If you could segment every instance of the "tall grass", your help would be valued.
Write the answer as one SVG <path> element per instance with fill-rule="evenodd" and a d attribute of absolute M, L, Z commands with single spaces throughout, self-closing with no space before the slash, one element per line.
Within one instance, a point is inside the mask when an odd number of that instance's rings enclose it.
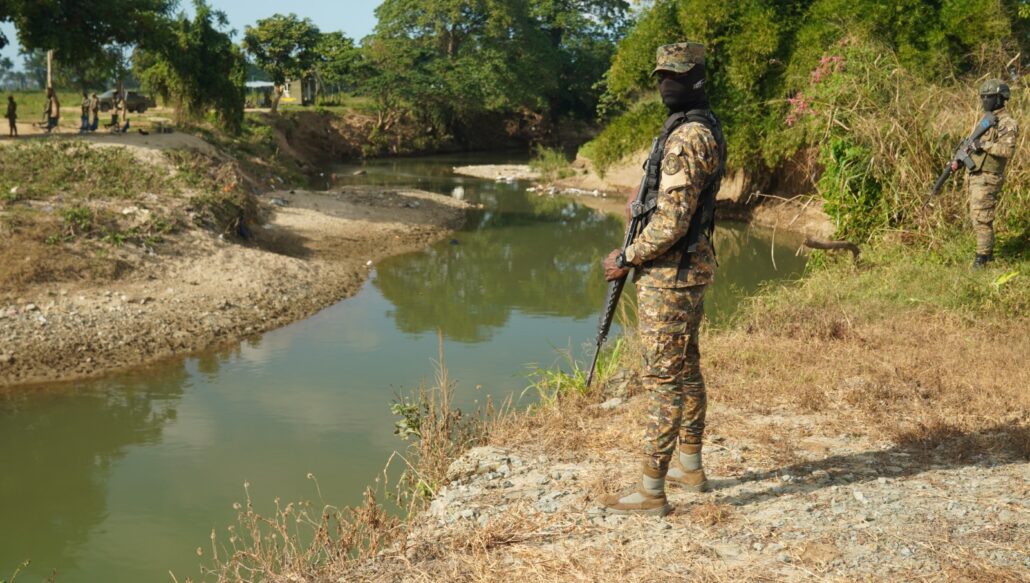
<path fill-rule="evenodd" d="M 530 383 L 526 390 L 534 391 L 543 407 L 557 406 L 564 397 L 571 395 L 585 396 L 600 392 L 598 387 L 602 387 L 621 367 L 626 344 L 626 336 L 620 336 L 609 346 L 604 348 L 599 354 L 593 384 L 588 388 L 586 381 L 590 371 L 582 367 L 570 350 L 561 350 L 562 362 L 548 368 L 532 365 L 527 374 Z"/>
<path fill-rule="evenodd" d="M 848 38 L 828 49 L 821 65 L 811 75 L 808 86 L 785 104 L 786 128 L 767 138 L 767 158 L 791 155 L 789 147 L 779 152 L 775 143 L 818 149 L 818 156 L 809 158 L 809 174 L 819 177 L 814 182 L 842 236 L 869 239 L 894 231 L 949 234 L 941 228 L 965 222 L 967 199 L 961 178 L 952 180 L 929 213 L 924 208 L 929 189 L 959 143 L 982 116 L 976 89 L 985 78 L 1004 76 L 1006 54 L 985 51 L 981 56 L 977 74 L 933 83 L 900 65 L 896 54 L 873 41 Z M 1006 171 L 1006 186 L 999 212 L 999 224 L 1009 228 L 1024 228 L 1030 218 L 1030 163 L 1025 155 L 1016 155 Z M 1030 98 L 1017 81 L 1007 108 L 1017 120 L 1030 118 Z M 1017 152 L 1025 152 L 1030 142 L 1024 131 L 1019 137 Z M 940 243 L 932 238 L 921 243 Z"/>

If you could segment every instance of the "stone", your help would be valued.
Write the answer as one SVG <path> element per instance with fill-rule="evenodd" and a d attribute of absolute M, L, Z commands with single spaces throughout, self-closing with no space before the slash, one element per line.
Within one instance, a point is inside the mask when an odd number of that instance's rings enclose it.
<path fill-rule="evenodd" d="M 448 482 L 463 481 L 475 475 L 480 475 L 495 471 L 502 465 L 508 463 L 509 459 L 506 451 L 492 446 L 475 447 L 450 464 L 445 477 Z"/>
<path fill-rule="evenodd" d="M 622 405 L 624 401 L 619 397 L 614 397 L 600 404 L 598 407 L 603 410 L 612 410 Z"/>

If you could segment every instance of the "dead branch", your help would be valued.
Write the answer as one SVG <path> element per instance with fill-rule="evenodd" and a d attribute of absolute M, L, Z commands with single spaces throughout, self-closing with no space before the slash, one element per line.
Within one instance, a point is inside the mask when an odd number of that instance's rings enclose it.
<path fill-rule="evenodd" d="M 827 250 L 845 250 L 850 251 L 853 255 L 853 260 L 857 262 L 861 252 L 859 246 L 849 241 L 829 241 L 817 239 L 809 236 L 804 242 L 804 246 L 812 249 Z"/>

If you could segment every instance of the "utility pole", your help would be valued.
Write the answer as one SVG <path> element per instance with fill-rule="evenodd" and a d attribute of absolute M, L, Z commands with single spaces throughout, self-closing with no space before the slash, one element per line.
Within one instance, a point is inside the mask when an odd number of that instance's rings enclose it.
<path fill-rule="evenodd" d="M 47 51 L 47 87 L 48 89 L 53 87 L 52 75 L 53 49 Z"/>

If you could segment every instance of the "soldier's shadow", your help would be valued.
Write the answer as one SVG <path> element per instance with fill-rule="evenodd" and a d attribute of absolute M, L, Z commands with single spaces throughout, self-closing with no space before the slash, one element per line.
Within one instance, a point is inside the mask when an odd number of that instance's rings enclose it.
<path fill-rule="evenodd" d="M 718 498 L 720 503 L 738 506 L 762 502 L 785 495 L 807 493 L 836 485 L 870 482 L 880 478 L 897 479 L 916 475 L 931 470 L 943 470 L 971 466 L 990 467 L 1027 462 L 1030 457 L 1030 428 L 1013 421 L 996 425 L 978 432 L 952 432 L 944 436 L 931 436 L 921 440 L 917 439 L 888 449 L 832 456 L 819 460 L 801 462 L 769 471 L 747 474 L 733 479 L 709 479 L 710 488 L 715 492 L 743 483 L 761 481 L 789 475 L 792 479 L 759 491 L 750 491 Z"/>

